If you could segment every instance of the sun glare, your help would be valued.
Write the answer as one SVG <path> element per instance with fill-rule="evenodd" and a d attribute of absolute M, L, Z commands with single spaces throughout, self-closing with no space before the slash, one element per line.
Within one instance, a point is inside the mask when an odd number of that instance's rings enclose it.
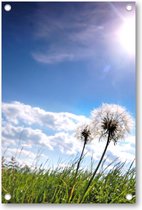
<path fill-rule="evenodd" d="M 117 35 L 118 41 L 123 49 L 128 53 L 131 55 L 134 55 L 135 53 L 135 19 L 133 18 L 126 18 L 120 27 L 117 32 Z"/>

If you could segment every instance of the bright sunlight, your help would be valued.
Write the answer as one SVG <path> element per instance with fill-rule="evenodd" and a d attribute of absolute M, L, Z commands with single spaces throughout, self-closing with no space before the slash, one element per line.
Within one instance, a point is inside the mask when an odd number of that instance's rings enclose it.
<path fill-rule="evenodd" d="M 118 30 L 117 33 L 117 37 L 120 44 L 126 52 L 130 55 L 134 55 L 135 53 L 135 22 L 134 17 L 130 18 L 131 17 L 124 19 L 123 23 L 122 24 Z"/>

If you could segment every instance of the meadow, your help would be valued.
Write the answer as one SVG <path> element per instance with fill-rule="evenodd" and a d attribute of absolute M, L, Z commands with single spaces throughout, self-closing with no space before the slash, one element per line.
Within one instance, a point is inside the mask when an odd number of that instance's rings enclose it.
<path fill-rule="evenodd" d="M 76 165 L 74 161 L 72 165 L 62 168 L 58 167 L 55 169 L 50 169 L 46 170 L 41 168 L 35 168 L 31 170 L 28 166 L 19 167 L 14 157 L 10 159 L 12 160 L 6 163 L 3 159 L 2 170 L 2 203 L 32 203 L 55 204 L 63 204 L 70 203 L 77 204 L 81 203 L 94 204 L 99 203 L 103 204 L 122 203 L 127 203 L 131 204 L 136 202 L 135 192 L 136 180 L 135 173 L 135 169 L 132 162 L 127 170 L 124 174 L 124 170 L 126 163 L 123 163 L 115 161 L 110 164 L 106 168 L 102 166 L 99 172 L 95 176 L 89 189 L 83 200 L 82 199 L 83 193 L 86 186 L 92 174 L 91 170 L 89 171 L 79 170 L 76 179 L 74 180 L 76 169 Z M 5 194 L 10 194 L 11 198 L 9 201 L 4 198 Z M 130 200 L 126 199 L 126 194 L 130 194 L 134 197 Z M 109 170 L 107 169 L 112 166 Z"/>

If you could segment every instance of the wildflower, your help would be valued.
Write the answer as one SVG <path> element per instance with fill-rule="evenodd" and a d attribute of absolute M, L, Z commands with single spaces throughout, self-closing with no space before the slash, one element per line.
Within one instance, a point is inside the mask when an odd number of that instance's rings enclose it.
<path fill-rule="evenodd" d="M 80 157 L 77 163 L 76 171 L 75 172 L 73 184 L 71 189 L 70 190 L 68 200 L 68 202 L 71 202 L 73 198 L 74 187 L 78 173 L 80 166 L 81 161 L 83 157 L 84 152 L 86 144 L 90 141 L 91 141 L 93 137 L 91 133 L 90 126 L 90 125 L 85 123 L 83 124 L 82 124 L 79 126 L 78 127 L 76 130 L 76 135 L 75 133 L 76 138 L 82 141 L 83 143 L 83 145 Z"/>
<path fill-rule="evenodd" d="M 90 127 L 90 125 L 86 123 L 82 123 L 84 124 L 79 125 L 76 130 L 76 135 L 75 133 L 76 138 L 86 143 L 90 142 L 93 138 Z"/>
<path fill-rule="evenodd" d="M 76 137 L 79 139 L 83 141 L 83 146 L 81 154 L 78 162 L 76 171 L 75 176 L 76 178 L 80 165 L 81 161 L 83 157 L 84 152 L 86 144 L 93 139 L 93 137 L 90 129 L 90 125 L 85 123 L 83 124 L 82 124 L 79 126 L 78 127 L 76 131 Z"/>
<path fill-rule="evenodd" d="M 108 136 L 109 134 L 109 141 L 114 141 L 112 142 L 117 143 L 118 139 L 123 139 L 130 131 L 132 127 L 133 123 L 132 117 L 130 115 L 126 110 L 126 109 L 118 105 L 112 104 L 103 104 L 102 107 L 101 107 L 97 109 L 92 112 L 92 126 L 91 130 L 93 134 L 94 137 L 104 138 Z"/>

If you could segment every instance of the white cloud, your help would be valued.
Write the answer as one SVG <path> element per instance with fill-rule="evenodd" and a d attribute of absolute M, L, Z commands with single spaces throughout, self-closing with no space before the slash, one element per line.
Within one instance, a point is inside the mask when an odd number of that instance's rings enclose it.
<path fill-rule="evenodd" d="M 78 124 L 83 123 L 81 122 L 90 120 L 84 116 L 72 114 L 67 112 L 63 113 L 48 112 L 38 107 L 34 107 L 18 102 L 12 102 L 10 103 L 3 103 L 3 108 L 2 112 L 3 116 L 2 139 L 3 153 L 7 150 L 8 156 L 12 155 L 12 151 L 20 151 L 21 147 L 22 149 L 20 161 L 22 161 L 30 163 L 35 156 L 39 148 L 41 149 L 40 156 L 44 156 L 42 160 L 46 158 L 49 151 L 58 156 L 57 151 L 61 151 L 62 155 L 75 156 L 79 153 L 80 154 L 82 147 L 82 142 L 76 139 L 74 133 L 76 128 Z M 107 152 L 108 161 L 113 161 L 117 157 L 122 161 L 132 162 L 135 157 L 135 135 L 130 135 L 124 140 L 119 140 L 117 144 L 110 143 Z M 96 139 L 86 146 L 85 152 L 87 157 L 93 156 L 94 160 L 97 161 L 99 160 L 105 146 L 106 141 L 100 141 L 100 142 Z"/>
<path fill-rule="evenodd" d="M 2 108 L 2 113 L 5 120 L 10 123 L 17 125 L 20 123 L 22 123 L 28 125 L 36 125 L 44 127 L 51 129 L 60 131 L 62 130 L 67 131 L 71 131 L 75 129 L 76 125 L 82 121 L 84 121 L 88 120 L 85 116 L 72 114 L 73 113 L 63 112 L 58 113 L 52 112 L 48 112 L 38 107 L 31 107 L 30 105 L 26 105 L 22 103 L 15 101 L 16 102 L 8 103 L 3 103 Z"/>
<path fill-rule="evenodd" d="M 75 57 L 74 54 L 69 53 L 65 52 L 63 53 L 59 52 L 61 53 L 56 53 L 54 52 L 50 54 L 51 53 L 44 54 L 46 53 L 41 53 L 37 52 L 39 53 L 32 53 L 33 58 L 37 61 L 41 63 L 50 64 L 58 62 L 61 62 L 65 60 L 70 61 L 74 60 Z"/>
<path fill-rule="evenodd" d="M 58 132 L 53 134 L 55 135 L 49 135 L 41 130 L 39 129 L 33 129 L 29 127 L 22 127 L 9 124 L 5 125 L 7 126 L 3 126 L 2 137 L 3 135 L 3 145 L 5 149 L 8 146 L 12 146 L 11 143 L 12 143 L 15 148 L 19 143 L 20 148 L 21 147 L 32 148 L 34 149 L 37 146 L 41 146 L 45 147 L 50 150 L 54 150 L 55 148 L 59 148 L 64 154 L 70 151 L 74 143 L 75 139 L 73 135 L 65 132 Z M 74 151 L 74 155 L 76 153 L 75 149 Z"/>
<path fill-rule="evenodd" d="M 12 102 L 10 103 L 3 103 L 3 107 L 2 112 L 3 118 L 2 137 L 3 151 L 8 150 L 9 152 L 9 148 L 13 149 L 19 147 L 23 147 L 25 151 L 29 150 L 32 151 L 36 149 L 34 148 L 41 147 L 47 150 L 53 150 L 57 149 L 59 151 L 64 154 L 75 155 L 81 148 L 80 142 L 74 138 L 74 132 L 78 124 L 83 121 L 89 121 L 85 116 L 77 115 L 71 113 L 63 112 L 58 113 L 52 112 L 48 112 L 38 107 L 34 107 L 18 102 Z"/>
<path fill-rule="evenodd" d="M 117 158 L 121 161 L 123 162 L 125 161 L 132 162 L 135 158 L 135 137 L 134 135 L 130 135 L 124 140 L 119 140 L 115 146 L 113 142 L 112 141 L 109 145 L 107 150 L 106 155 L 111 163 L 116 157 Z M 92 143 L 88 145 L 87 148 L 86 152 L 89 151 L 88 155 L 91 156 L 93 150 L 93 156 L 94 160 L 99 160 L 103 151 L 105 147 L 106 142 L 104 140 L 99 142 L 98 143 L 98 139 L 95 139 L 95 140 L 91 142 Z"/>

